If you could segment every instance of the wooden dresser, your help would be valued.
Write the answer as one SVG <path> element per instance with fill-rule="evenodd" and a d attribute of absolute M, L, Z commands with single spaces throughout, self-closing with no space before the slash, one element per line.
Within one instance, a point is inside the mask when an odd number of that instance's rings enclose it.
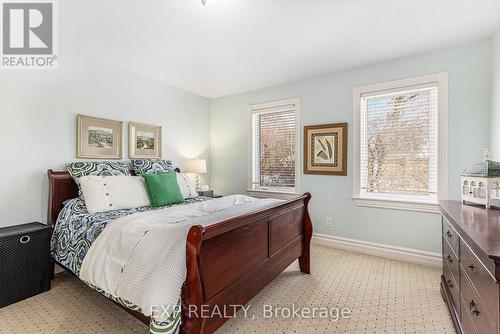
<path fill-rule="evenodd" d="M 500 333 L 500 317 L 499 313 L 500 297 L 499 291 L 500 273 L 500 210 L 494 209 L 487 210 L 480 206 L 463 205 L 461 201 L 440 201 L 442 217 L 442 238 L 443 272 L 441 279 L 441 292 L 448 306 L 458 333 Z"/>

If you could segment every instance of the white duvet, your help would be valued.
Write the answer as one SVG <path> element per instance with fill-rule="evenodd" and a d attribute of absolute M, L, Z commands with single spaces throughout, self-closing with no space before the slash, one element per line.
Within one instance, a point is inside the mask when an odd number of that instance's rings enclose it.
<path fill-rule="evenodd" d="M 179 300 L 181 288 L 186 276 L 186 239 L 189 228 L 194 225 L 206 225 L 260 209 L 273 206 L 282 201 L 274 199 L 258 199 L 241 195 L 234 195 L 197 203 L 132 214 L 118 219 L 110 223 L 91 246 L 82 264 L 80 278 L 86 282 L 116 297 L 121 298 L 138 306 L 146 316 L 151 316 L 152 305 L 175 306 Z"/>

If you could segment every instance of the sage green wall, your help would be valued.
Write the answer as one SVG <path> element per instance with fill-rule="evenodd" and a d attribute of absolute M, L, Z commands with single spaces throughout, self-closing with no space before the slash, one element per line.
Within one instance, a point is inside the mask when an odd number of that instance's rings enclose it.
<path fill-rule="evenodd" d="M 301 124 L 305 125 L 347 121 L 349 126 L 348 176 L 301 175 L 301 192 L 309 191 L 313 196 L 310 209 L 315 232 L 368 241 L 436 252 L 440 252 L 440 220 L 438 215 L 395 210 L 355 207 L 352 202 L 353 167 L 352 162 L 352 87 L 445 71 L 449 71 L 449 198 L 459 198 L 459 175 L 466 166 L 481 159 L 483 148 L 489 144 L 490 100 L 490 62 L 491 40 L 486 40 L 391 61 L 333 73 L 323 76 L 231 96 L 210 100 L 211 152 L 211 184 L 216 191 L 226 194 L 245 192 L 247 185 L 247 170 L 248 166 L 247 145 L 246 108 L 249 104 L 295 97 L 301 97 Z M 332 217 L 334 222 L 333 228 L 326 228 L 325 217 Z"/>
<path fill-rule="evenodd" d="M 47 215 L 48 184 L 46 174 L 47 168 L 62 169 L 65 162 L 76 160 L 76 117 L 79 113 L 124 121 L 123 142 L 125 160 L 128 153 L 128 121 L 163 125 L 163 156 L 180 165 L 185 158 L 203 157 L 209 159 L 209 100 L 199 96 L 108 64 L 68 53 L 69 48 L 60 48 L 65 52 L 59 55 L 60 62 L 58 70 L 8 70 L 0 72 L 0 132 L 1 154 L 0 173 L 2 177 L 0 184 L 0 226 L 14 225 L 37 220 L 45 223 Z"/>
<path fill-rule="evenodd" d="M 494 160 L 500 161 L 500 27 L 491 40 L 492 53 L 491 62 L 491 122 L 490 124 L 491 128 L 490 132 L 491 134 L 491 151 Z"/>

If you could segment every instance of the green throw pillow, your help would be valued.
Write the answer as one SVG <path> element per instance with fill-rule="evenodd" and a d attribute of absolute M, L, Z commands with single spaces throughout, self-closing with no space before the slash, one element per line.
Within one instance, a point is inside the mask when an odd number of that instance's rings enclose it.
<path fill-rule="evenodd" d="M 172 204 L 182 203 L 184 200 L 177 181 L 177 176 L 175 172 L 168 172 L 166 173 L 144 174 L 142 176 L 145 180 L 152 208 L 153 207 L 159 207 Z"/>

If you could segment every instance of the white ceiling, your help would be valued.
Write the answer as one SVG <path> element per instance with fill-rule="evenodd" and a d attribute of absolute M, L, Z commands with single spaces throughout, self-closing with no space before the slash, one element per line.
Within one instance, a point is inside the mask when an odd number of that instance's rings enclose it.
<path fill-rule="evenodd" d="M 60 48 L 70 47 L 77 52 L 94 56 L 126 69 L 207 97 L 217 97 L 261 88 L 338 70 L 405 56 L 468 41 L 489 37 L 500 24 L 500 0 L 222 0 L 215 0 L 204 8 L 198 0 L 59 0 L 59 14 Z"/>

